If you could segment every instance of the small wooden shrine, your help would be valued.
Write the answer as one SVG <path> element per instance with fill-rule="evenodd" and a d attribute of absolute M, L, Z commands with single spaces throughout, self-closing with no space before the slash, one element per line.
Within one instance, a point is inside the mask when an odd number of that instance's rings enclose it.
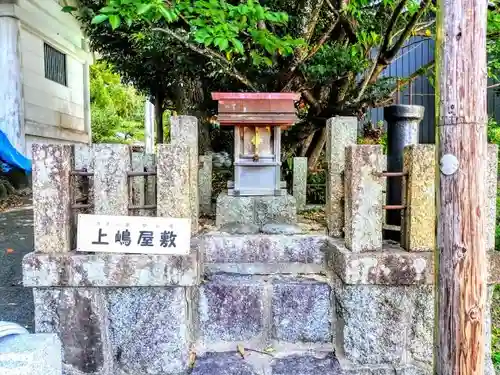
<path fill-rule="evenodd" d="M 218 101 L 218 121 L 221 126 L 234 126 L 234 182 L 228 182 L 228 195 L 239 196 L 252 196 L 283 195 L 286 191 L 281 189 L 281 131 L 286 129 L 293 125 L 297 120 L 294 102 L 299 100 L 301 94 L 291 93 L 212 93 L 212 98 Z"/>

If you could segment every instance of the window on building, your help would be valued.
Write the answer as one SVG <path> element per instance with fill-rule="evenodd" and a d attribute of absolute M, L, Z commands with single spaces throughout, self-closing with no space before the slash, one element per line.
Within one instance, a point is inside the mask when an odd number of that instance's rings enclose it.
<path fill-rule="evenodd" d="M 45 78 L 49 79 L 62 85 L 67 86 L 67 77 L 66 56 L 65 54 L 57 50 L 51 46 L 45 43 L 44 46 L 44 56 Z"/>

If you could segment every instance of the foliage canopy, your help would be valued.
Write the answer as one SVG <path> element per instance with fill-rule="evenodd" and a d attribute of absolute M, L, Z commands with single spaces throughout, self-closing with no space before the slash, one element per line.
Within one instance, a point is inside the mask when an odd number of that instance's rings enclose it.
<path fill-rule="evenodd" d="M 302 93 L 302 99 L 298 106 L 301 122 L 290 130 L 284 140 L 292 152 L 302 147 L 302 154 L 317 154 L 322 147 L 324 135 L 324 120 L 335 115 L 363 115 L 369 108 L 387 105 L 392 102 L 396 91 L 421 75 L 432 71 L 433 61 L 405 77 L 385 77 L 382 73 L 389 64 L 399 57 L 402 47 L 410 42 L 416 45 L 434 36 L 435 8 L 431 0 L 273 0 L 79 0 L 79 8 L 65 7 L 65 11 L 75 12 L 90 38 L 93 49 L 113 64 L 124 77 L 144 92 L 180 113 L 205 114 L 210 117 L 214 110 L 210 95 L 212 91 L 295 91 Z M 500 28 L 498 11 L 491 11 L 489 17 L 489 32 L 496 34 Z M 488 49 L 492 56 L 500 56 L 499 41 L 490 38 Z M 498 58 L 492 58 L 490 62 L 491 72 L 499 67 Z"/>

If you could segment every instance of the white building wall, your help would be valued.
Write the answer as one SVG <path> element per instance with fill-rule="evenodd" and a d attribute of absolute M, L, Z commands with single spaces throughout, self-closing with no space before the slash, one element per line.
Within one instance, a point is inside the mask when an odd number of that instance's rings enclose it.
<path fill-rule="evenodd" d="M 89 112 L 85 110 L 88 106 L 88 93 L 89 88 L 88 75 L 84 73 L 92 56 L 83 49 L 83 35 L 77 22 L 71 15 L 61 11 L 61 7 L 56 0 L 18 0 L 14 6 L 14 14 L 20 21 L 19 51 L 21 55 L 21 66 L 25 140 L 27 157 L 31 157 L 31 147 L 33 143 L 90 143 Z M 55 82 L 45 77 L 44 56 L 44 47 L 45 43 L 66 55 L 66 85 Z"/>

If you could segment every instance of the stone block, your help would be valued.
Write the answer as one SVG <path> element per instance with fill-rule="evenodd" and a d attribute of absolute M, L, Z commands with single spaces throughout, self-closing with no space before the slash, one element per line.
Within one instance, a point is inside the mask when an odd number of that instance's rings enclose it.
<path fill-rule="evenodd" d="M 272 375 L 322 375 L 326 374 L 333 375 L 339 375 L 343 374 L 341 370 L 338 362 L 333 353 L 330 353 L 322 357 L 310 355 L 304 355 L 300 356 L 298 355 L 275 359 L 272 364 Z"/>
<path fill-rule="evenodd" d="M 262 226 L 269 222 L 276 223 L 282 223 L 293 224 L 297 221 L 296 216 L 297 210 L 295 197 L 286 194 L 281 196 L 267 196 L 255 197 L 255 220 L 255 224 Z"/>
<path fill-rule="evenodd" d="M 158 375 L 183 373 L 188 367 L 189 348 L 192 341 L 188 306 L 192 299 L 188 288 L 172 287 L 174 288 L 122 288 L 110 289 L 107 293 L 112 347 L 115 360 L 115 372 L 127 374 L 145 374 Z"/>
<path fill-rule="evenodd" d="M 216 224 L 218 228 L 226 224 L 232 223 L 247 224 L 256 224 L 254 218 L 254 197 L 236 197 L 227 195 L 227 193 L 222 193 L 217 197 L 216 206 Z"/>
<path fill-rule="evenodd" d="M 157 152 L 157 216 L 161 217 L 184 218 L 192 218 L 191 212 L 190 193 L 190 155 L 189 146 L 178 143 L 158 145 Z M 192 222 L 192 231 L 196 231 L 194 227 Z"/>
<path fill-rule="evenodd" d="M 327 243 L 327 237 L 323 235 L 268 235 L 264 234 L 252 235 L 233 235 L 214 234 L 203 236 L 200 240 L 200 248 L 204 250 L 205 268 L 221 272 L 262 273 L 319 273 L 324 272 L 325 254 Z"/>
<path fill-rule="evenodd" d="M 423 284 L 432 284 L 434 281 L 434 273 L 433 252 L 410 252 L 406 251 L 397 245 L 383 244 L 382 251 L 354 253 L 346 248 L 344 242 L 340 239 L 332 239 L 329 241 L 328 254 L 328 268 L 333 270 L 342 280 L 346 284 L 402 285 Z"/>
<path fill-rule="evenodd" d="M 21 334 L 0 338 L 0 373 L 3 375 L 62 375 L 62 352 L 61 343 L 56 334 Z"/>
<path fill-rule="evenodd" d="M 401 230 L 403 247 L 409 251 L 434 251 L 436 244 L 436 230 L 435 193 L 435 145 L 410 145 L 404 149 L 403 160 L 403 171 L 407 173 L 406 178 L 403 178 L 403 205 L 407 206 L 403 213 L 402 228 Z"/>
<path fill-rule="evenodd" d="M 487 194 L 487 202 L 486 225 L 487 235 L 487 250 L 495 250 L 496 207 L 497 201 L 498 155 L 498 145 L 493 144 L 489 144 L 487 149 L 488 157 L 488 164 L 486 176 L 487 180 L 486 184 Z"/>
<path fill-rule="evenodd" d="M 357 143 L 357 134 L 358 122 L 356 117 L 337 117 L 327 120 L 326 126 L 327 130 L 326 151 L 326 159 L 328 164 L 327 175 L 325 215 L 330 236 L 341 237 L 344 231 L 344 180 L 345 158 L 345 147 Z"/>
<path fill-rule="evenodd" d="M 303 233 L 303 231 L 301 227 L 297 225 L 293 224 L 270 223 L 263 225 L 261 229 L 261 232 L 267 234 L 283 234 L 294 235 Z"/>
<path fill-rule="evenodd" d="M 66 145 L 34 144 L 32 148 L 32 175 L 34 227 L 34 246 L 36 252 L 67 252 L 71 250 L 72 240 L 72 220 L 70 183 L 71 179 L 70 173 L 73 167 L 74 150 L 72 146 Z"/>
<path fill-rule="evenodd" d="M 332 305 L 330 297 L 331 288 L 326 282 L 320 282 L 313 280 L 294 278 L 296 279 L 279 279 L 273 282 L 272 312 L 273 338 L 278 340 L 290 342 L 305 342 L 326 343 L 332 341 L 333 326 L 332 317 Z"/>
<path fill-rule="evenodd" d="M 306 205 L 307 183 L 307 176 L 308 178 L 307 169 L 307 157 L 293 157 L 293 195 L 296 200 L 297 210 L 300 211 L 304 209 Z"/>
<path fill-rule="evenodd" d="M 375 365 L 388 364 L 397 365 L 404 362 L 406 349 L 405 333 L 409 323 L 410 311 L 412 299 L 407 287 L 365 286 L 338 285 L 334 287 L 336 302 L 338 332 L 336 333 L 338 349 L 352 363 L 360 365 Z"/>
<path fill-rule="evenodd" d="M 118 287 L 161 286 L 189 286 L 198 284 L 200 277 L 200 261 L 198 251 L 193 250 L 190 255 L 186 256 L 108 253 L 88 254 L 77 253 L 59 254 L 44 254 L 30 253 L 23 258 L 23 286 L 28 287 Z"/>
<path fill-rule="evenodd" d="M 249 277 L 214 276 L 214 278 L 200 287 L 199 309 L 198 307 L 201 338 L 205 343 L 210 343 L 251 340 L 263 335 L 263 324 L 264 304 L 263 300 L 264 288 L 263 284 Z"/>
<path fill-rule="evenodd" d="M 353 145 L 346 148 L 345 163 L 345 239 L 346 247 L 354 252 L 381 250 L 382 246 L 383 190 L 383 179 L 381 175 L 384 156 L 380 145 Z"/>
<path fill-rule="evenodd" d="M 260 233 L 260 229 L 257 225 L 249 223 L 245 224 L 233 223 L 228 223 L 223 225 L 219 228 L 219 232 L 222 233 L 235 235 L 248 234 L 255 234 Z"/>
<path fill-rule="evenodd" d="M 202 165 L 199 171 L 198 180 L 199 178 L 199 192 L 200 212 L 204 214 L 212 214 L 212 155 L 201 155 L 199 158 Z"/>
<path fill-rule="evenodd" d="M 426 366 L 423 364 L 415 365 L 411 364 L 404 366 L 400 367 L 396 367 L 396 375 L 431 375 L 433 374 L 433 370 L 432 366 Z"/>
<path fill-rule="evenodd" d="M 433 286 L 424 286 L 416 288 L 413 303 L 413 308 L 411 314 L 411 325 L 408 333 L 409 337 L 408 342 L 408 351 L 412 359 L 421 362 L 431 365 L 434 352 L 433 348 L 434 320 L 434 295 Z"/>
<path fill-rule="evenodd" d="M 269 222 L 278 223 L 285 223 L 292 224 L 296 222 L 296 205 L 295 198 L 287 194 L 280 196 L 229 196 L 225 193 L 221 193 L 217 198 L 216 213 L 216 225 L 219 227 L 225 224 L 231 223 L 252 224 L 262 226 Z"/>
<path fill-rule="evenodd" d="M 170 120 L 170 134 L 172 143 L 177 143 L 188 146 L 190 156 L 189 157 L 189 204 L 191 215 L 193 233 L 198 232 L 199 204 L 198 177 L 199 162 L 198 151 L 198 121 L 196 117 L 192 116 L 173 116 Z"/>
<path fill-rule="evenodd" d="M 196 359 L 191 375 L 257 375 L 254 369 L 246 360 L 242 358 L 240 354 L 236 352 L 224 352 L 220 353 L 208 353 Z"/>
<path fill-rule="evenodd" d="M 129 145 L 115 144 L 93 144 L 94 164 L 94 214 L 103 215 L 113 215 L 128 216 L 129 212 L 128 208 L 129 200 L 128 178 L 127 174 L 131 169 L 131 151 Z"/>
<path fill-rule="evenodd" d="M 65 374 L 74 375 L 82 373 L 96 375 L 107 375 L 112 373 L 113 355 L 109 333 L 109 322 L 104 293 L 98 289 L 79 289 L 67 288 L 57 289 L 34 289 L 35 313 L 35 328 L 37 333 L 57 333 L 62 343 Z"/>

